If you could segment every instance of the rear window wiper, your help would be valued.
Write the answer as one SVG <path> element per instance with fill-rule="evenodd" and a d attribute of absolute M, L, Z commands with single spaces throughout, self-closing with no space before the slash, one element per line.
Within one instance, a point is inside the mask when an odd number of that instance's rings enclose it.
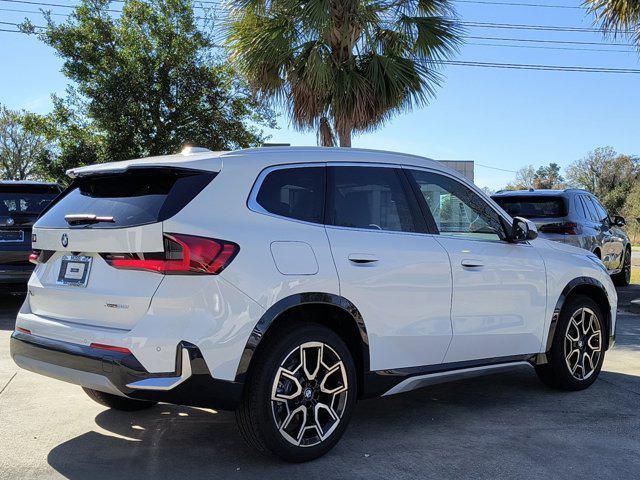
<path fill-rule="evenodd" d="M 69 225 L 82 225 L 98 223 L 107 222 L 112 223 L 115 221 L 113 216 L 98 216 L 94 214 L 69 214 L 64 217 L 66 221 Z"/>

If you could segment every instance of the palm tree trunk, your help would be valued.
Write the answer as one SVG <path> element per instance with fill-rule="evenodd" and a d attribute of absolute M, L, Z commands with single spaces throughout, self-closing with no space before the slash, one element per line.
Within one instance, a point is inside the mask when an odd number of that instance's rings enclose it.
<path fill-rule="evenodd" d="M 339 131 L 338 133 L 339 139 L 339 143 L 340 147 L 350 147 L 352 146 L 351 141 L 351 133 L 352 133 L 351 129 L 344 129 L 343 131 Z"/>
<path fill-rule="evenodd" d="M 323 115 L 320 119 L 318 131 L 317 135 L 318 139 L 318 145 L 325 147 L 334 147 L 336 143 L 335 138 L 331 126 L 327 117 Z"/>

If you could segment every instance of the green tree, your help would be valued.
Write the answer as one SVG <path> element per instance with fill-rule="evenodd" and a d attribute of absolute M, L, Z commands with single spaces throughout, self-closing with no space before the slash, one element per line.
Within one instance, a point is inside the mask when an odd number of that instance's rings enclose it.
<path fill-rule="evenodd" d="M 547 166 L 540 166 L 535 172 L 533 180 L 533 188 L 540 189 L 556 189 L 565 188 L 564 178 L 560 173 L 560 166 L 555 163 L 551 163 Z"/>
<path fill-rule="evenodd" d="M 507 190 L 524 190 L 534 188 L 535 179 L 536 175 L 536 171 L 533 165 L 527 165 L 517 170 L 514 182 L 509 184 L 504 188 Z"/>
<path fill-rule="evenodd" d="M 585 0 L 584 4 L 590 12 L 595 14 L 596 20 L 605 32 L 632 38 L 640 49 L 640 0 Z"/>
<path fill-rule="evenodd" d="M 640 243 L 640 182 L 636 182 L 626 197 L 622 212 L 622 213 L 626 220 L 627 224 L 626 229 L 633 243 Z"/>
<path fill-rule="evenodd" d="M 93 164 L 110 160 L 105 150 L 105 135 L 96 130 L 95 126 L 87 118 L 68 106 L 68 101 L 55 96 L 53 98 L 54 107 L 52 112 L 46 115 L 26 114 L 24 120 L 24 126 L 31 131 L 47 140 L 47 148 L 38 158 L 38 170 L 44 178 L 64 184 L 69 180 L 65 173 L 68 169 L 80 166 Z"/>
<path fill-rule="evenodd" d="M 608 211 L 616 213 L 622 210 L 626 198 L 634 184 L 640 181 L 640 158 L 619 154 L 612 147 L 601 147 L 590 152 L 583 158 L 571 164 L 567 169 L 567 179 L 574 186 L 588 190 L 599 198 Z"/>
<path fill-rule="evenodd" d="M 259 0 L 232 0 L 232 19 L 229 23 L 227 40 L 232 59 L 257 93 L 286 108 L 296 129 L 317 131 L 320 145 L 334 145 L 336 134 L 341 146 L 351 146 L 352 133 L 371 131 L 399 112 L 406 111 L 417 105 L 424 105 L 433 94 L 441 79 L 436 70 L 441 60 L 450 56 L 459 45 L 461 32 L 448 0 Z"/>
<path fill-rule="evenodd" d="M 191 0 L 124 0 L 122 15 L 116 16 L 109 13 L 110 0 L 83 0 L 67 22 L 58 25 L 48 16 L 46 30 L 39 37 L 54 49 L 63 60 L 63 73 L 74 82 L 66 98 L 59 99 L 55 111 L 42 126 L 50 135 L 59 137 L 58 154 L 54 167 L 66 168 L 87 160 L 82 155 L 101 161 L 115 161 L 144 156 L 174 153 L 187 142 L 215 150 L 231 149 L 259 145 L 263 140 L 261 125 L 272 125 L 272 113 L 253 97 L 228 64 L 215 53 L 212 40 L 197 23 Z M 57 135 L 70 133 L 76 141 L 70 142 Z"/>
<path fill-rule="evenodd" d="M 38 166 L 40 160 L 47 154 L 48 144 L 44 136 L 27 128 L 26 122 L 29 115 L 27 112 L 12 110 L 0 105 L 0 179 L 11 180 L 25 180 L 39 177 Z"/>

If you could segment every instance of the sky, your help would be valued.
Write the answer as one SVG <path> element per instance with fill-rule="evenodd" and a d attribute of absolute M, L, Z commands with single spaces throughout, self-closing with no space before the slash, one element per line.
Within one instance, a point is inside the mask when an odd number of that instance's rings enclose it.
<path fill-rule="evenodd" d="M 640 155 L 640 74 L 620 74 L 514 70 L 448 65 L 442 69 L 443 82 L 428 106 L 398 115 L 375 132 L 356 136 L 353 142 L 354 147 L 390 150 L 416 154 L 439 160 L 474 160 L 476 183 L 480 186 L 498 190 L 514 179 L 516 169 L 531 164 L 537 167 L 554 161 L 564 168 L 598 146 L 610 146 L 622 153 Z M 640 69 L 640 56 L 633 48 L 607 45 L 600 32 L 574 32 L 508 29 L 466 26 L 465 35 L 472 36 L 604 43 L 599 45 L 544 44 L 540 43 L 469 39 L 454 59 L 467 61 Z M 63 94 L 68 81 L 60 72 L 61 62 L 52 49 L 42 44 L 34 37 L 16 33 L 0 32 L 0 102 L 11 108 L 22 108 L 40 113 L 51 110 L 51 93 Z M 590 28 L 593 19 L 585 10 L 572 8 L 546 8 L 472 3 L 456 0 L 454 4 L 461 20 L 467 22 L 563 26 Z M 266 131 L 272 136 L 269 141 L 297 145 L 316 145 L 314 132 L 300 133 L 292 128 L 285 112 L 281 112 L 278 129 Z M 0 28 L 15 28 L 2 22 L 20 22 L 27 16 L 36 24 L 43 22 L 40 14 L 5 11 L 9 9 L 37 11 L 38 6 L 0 0 Z M 494 0 L 498 1 L 578 6 L 580 1 L 564 0 Z M 592 49 L 606 51 L 562 50 L 490 46 L 486 43 Z M 68 9 L 47 6 L 54 12 L 67 13 Z M 70 0 L 55 0 L 57 4 L 75 4 Z M 617 43 L 630 43 L 625 39 L 618 38 Z"/>

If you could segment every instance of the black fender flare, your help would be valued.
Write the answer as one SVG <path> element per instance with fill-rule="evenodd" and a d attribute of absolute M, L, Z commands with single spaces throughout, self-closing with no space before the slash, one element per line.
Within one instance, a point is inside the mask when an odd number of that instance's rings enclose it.
<path fill-rule="evenodd" d="M 242 354 L 235 377 L 235 382 L 244 382 L 254 354 L 263 337 L 276 319 L 292 308 L 302 305 L 322 304 L 336 306 L 348 313 L 356 324 L 360 336 L 362 349 L 363 371 L 368 372 L 370 367 L 369 344 L 369 339 L 362 315 L 354 304 L 345 298 L 335 294 L 319 292 L 310 292 L 290 295 L 276 302 L 265 312 L 257 323 L 249 337 Z"/>
<path fill-rule="evenodd" d="M 556 304 L 550 324 L 546 345 L 545 353 L 549 352 L 552 346 L 558 321 L 563 307 L 567 299 L 577 287 L 586 285 L 599 288 L 598 289 L 603 293 L 609 304 L 609 307 L 611 305 L 609 297 L 605 288 L 601 282 L 591 277 L 577 277 L 568 283 L 564 288 Z M 610 332 L 610 308 L 603 312 L 605 316 L 605 320 L 607 332 Z M 607 348 L 612 342 L 608 337 L 603 340 L 607 343 Z"/>

